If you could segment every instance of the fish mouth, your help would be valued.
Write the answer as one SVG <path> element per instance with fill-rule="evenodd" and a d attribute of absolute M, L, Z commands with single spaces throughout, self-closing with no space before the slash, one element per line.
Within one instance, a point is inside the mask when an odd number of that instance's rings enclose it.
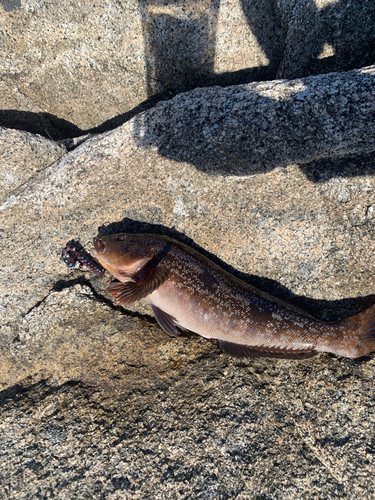
<path fill-rule="evenodd" d="M 91 249 L 91 253 L 92 253 L 95 255 L 103 255 L 106 249 L 106 244 L 101 238 L 97 237 L 93 239 L 94 248 Z"/>

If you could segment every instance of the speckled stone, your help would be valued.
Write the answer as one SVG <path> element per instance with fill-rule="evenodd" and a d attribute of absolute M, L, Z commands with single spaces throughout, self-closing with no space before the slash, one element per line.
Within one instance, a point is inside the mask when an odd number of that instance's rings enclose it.
<path fill-rule="evenodd" d="M 35 173 L 30 180 L 12 191 L 0 208 L 0 322 L 0 378 L 2 397 L 0 428 L 0 495 L 9 498 L 208 498 L 311 498 L 364 497 L 373 489 L 374 447 L 373 410 L 374 354 L 355 360 L 326 355 L 304 362 L 257 360 L 236 361 L 220 352 L 216 344 L 191 333 L 172 340 L 157 325 L 148 306 L 140 302 L 129 308 L 115 307 L 106 291 L 107 277 L 93 277 L 89 271 L 71 272 L 60 258 L 62 248 L 71 240 L 79 240 L 89 250 L 94 235 L 119 231 L 160 232 L 192 245 L 241 278 L 328 321 L 356 313 L 374 303 L 374 227 L 375 188 L 374 141 L 371 117 L 374 112 L 373 67 L 364 70 L 294 81 L 192 91 L 150 110 L 105 135 L 89 137 L 57 161 Z M 175 157 L 181 135 L 179 127 L 189 133 L 190 158 Z M 208 162 L 214 144 L 221 165 Z M 234 121 L 245 139 L 239 143 L 233 136 Z M 258 102 L 260 95 L 268 105 L 257 108 L 243 105 Z M 305 145 L 293 156 L 298 136 Z M 311 116 L 321 128 L 305 127 Z M 222 154 L 230 155 L 230 164 L 223 168 Z M 227 139 L 219 142 L 217 130 L 227 132 Z M 320 94 L 333 88 L 329 103 Z M 287 143 L 279 154 L 275 142 Z"/>
<path fill-rule="evenodd" d="M 138 315 L 125 312 L 97 296 L 88 285 L 72 284 L 60 290 L 51 292 L 43 301 L 25 315 L 21 322 L 18 336 L 13 339 L 10 345 L 10 357 L 1 357 L 2 385 L 6 387 L 24 383 L 33 384 L 47 379 L 49 385 L 57 386 L 72 381 L 81 381 L 87 384 L 101 386 L 114 390 L 119 386 L 130 393 L 138 390 L 146 391 L 162 383 L 163 379 L 171 380 L 174 369 L 186 361 L 204 356 L 207 352 L 216 351 L 214 347 L 201 339 L 190 342 L 180 339 L 173 343 L 169 342 L 168 337 L 162 334 L 154 319 L 147 315 L 143 318 Z"/>
<path fill-rule="evenodd" d="M 107 127 L 106 122 L 113 119 L 122 124 L 130 112 L 153 96 L 208 85 L 227 85 L 279 78 L 298 78 L 310 75 L 359 68 L 373 63 L 375 32 L 375 5 L 373 0 L 353 0 L 349 2 L 330 0 L 182 0 L 177 1 L 139 0 L 108 2 L 98 0 L 94 4 L 88 0 L 73 1 L 1 0 L 0 5 L 0 19 L 2 30 L 0 41 L 0 125 L 37 132 L 58 139 L 79 135 L 98 126 Z"/>
<path fill-rule="evenodd" d="M 332 319 L 357 312 L 369 302 L 354 299 L 374 292 L 373 209 L 375 202 L 373 154 L 367 152 L 375 145 L 373 130 L 367 128 L 374 104 L 368 87 L 373 70 L 311 78 L 306 82 L 269 83 L 235 88 L 192 91 L 136 117 L 123 126 L 107 134 L 90 138 L 49 167 L 44 169 L 12 194 L 1 207 L 2 238 L 0 244 L 3 258 L 0 288 L 1 302 L 2 345 L 8 361 L 11 345 L 27 315 L 41 307 L 51 291 L 78 276 L 83 280 L 91 279 L 92 286 L 102 295 L 107 278 L 92 278 L 89 271 L 70 275 L 60 257 L 62 249 L 69 240 L 78 239 L 90 249 L 90 242 L 98 231 L 113 232 L 124 231 L 161 232 L 197 246 L 243 277 L 289 300 L 295 301 L 323 319 Z M 254 122 L 239 104 L 239 95 L 248 100 L 257 99 L 260 92 L 268 95 L 270 103 L 259 120 L 258 144 L 269 163 L 256 170 L 249 152 L 249 175 L 220 174 L 213 168 L 203 171 L 195 167 L 211 144 L 215 142 L 218 159 L 222 156 L 221 146 L 227 152 L 231 133 L 220 145 L 216 128 L 207 116 L 202 123 L 196 110 L 213 107 L 212 115 L 216 120 L 224 102 L 231 111 L 231 121 L 222 120 L 221 130 L 233 131 L 233 120 L 246 139 L 237 148 L 237 141 L 233 140 L 231 164 L 235 165 L 235 153 L 239 155 L 238 161 L 244 166 L 244 152 L 258 146 L 251 132 Z M 299 130 L 305 133 L 304 163 L 276 167 L 275 142 L 291 113 L 275 115 L 279 95 L 286 96 L 290 90 L 302 85 L 304 89 L 298 102 L 294 92 L 291 98 L 295 115 L 295 138 L 300 136 L 298 126 L 310 118 L 314 90 L 317 96 L 314 113 L 321 117 L 322 130 Z M 171 160 L 167 145 L 179 116 L 192 116 L 181 125 L 189 134 L 191 163 Z M 319 79 L 337 89 L 345 85 L 346 99 L 358 103 L 351 119 L 342 110 L 341 92 L 332 93 L 331 109 L 346 122 L 332 120 L 324 103 L 319 109 Z M 283 164 L 288 164 L 288 154 L 293 155 L 293 149 L 289 147 L 284 151 Z M 132 308 L 140 313 L 150 311 L 141 304 Z M 361 77 L 364 82 L 364 92 L 359 94 Z M 269 123 L 268 131 L 262 132 L 262 123 Z M 2 384 L 12 385 L 12 379 L 8 377 Z M 326 159 L 321 159 L 324 140 Z M 185 136 L 176 134 L 176 144 Z M 44 357 L 38 347 L 34 355 Z M 267 136 L 276 138 L 266 143 Z M 140 123 L 147 124 L 142 131 Z"/>
<path fill-rule="evenodd" d="M 289 81 L 262 82 L 225 88 L 215 87 L 200 89 L 179 95 L 172 100 L 161 102 L 151 110 L 134 118 L 133 135 L 142 146 L 156 146 L 162 155 L 180 161 L 186 161 L 211 174 L 219 173 L 231 175 L 253 174 L 293 163 L 303 164 L 320 159 L 372 152 L 375 148 L 375 135 L 373 125 L 373 115 L 375 111 L 375 66 L 350 72 L 325 75 Z"/>
<path fill-rule="evenodd" d="M 374 360 L 354 361 L 327 356 L 304 362 L 271 361 L 261 360 L 243 363 L 221 354 L 203 358 L 195 362 L 183 361 L 178 369 L 172 370 L 170 379 L 148 392 L 123 393 L 71 384 L 56 388 L 36 384 L 27 393 L 9 393 L 13 398 L 2 402 L 0 425 L 0 496 L 11 499 L 33 497 L 69 499 L 73 498 L 146 499 L 235 498 L 244 499 L 276 498 L 306 499 L 368 498 L 374 486 Z"/>
<path fill-rule="evenodd" d="M 113 117 L 130 110 L 148 98 L 147 73 L 144 51 L 141 14 L 137 0 L 122 2 L 94 2 L 84 0 L 78 3 L 70 0 L 63 2 L 26 0 L 19 8 L 4 10 L 0 3 L 0 18 L 3 28 L 0 44 L 1 49 L 0 66 L 1 81 L 0 90 L 1 99 L 0 103 L 2 122 L 23 123 L 27 121 L 37 129 L 39 114 L 54 138 L 59 134 L 79 134 L 80 130 L 90 129 Z M 26 112 L 28 120 L 23 117 Z"/>
<path fill-rule="evenodd" d="M 283 19 L 283 25 L 288 25 L 283 37 L 283 58 L 277 72 L 277 78 L 298 78 L 306 76 L 327 73 L 334 71 L 345 71 L 374 63 L 375 23 L 375 4 L 371 1 L 354 0 L 349 2 L 334 0 L 300 0 L 296 2 L 288 0 L 277 0 Z"/>
<path fill-rule="evenodd" d="M 66 148 L 62 145 L 40 136 L 25 132 L 0 127 L 0 204 L 5 202 L 12 191 L 30 179 L 34 174 L 60 158 L 65 154 Z"/>

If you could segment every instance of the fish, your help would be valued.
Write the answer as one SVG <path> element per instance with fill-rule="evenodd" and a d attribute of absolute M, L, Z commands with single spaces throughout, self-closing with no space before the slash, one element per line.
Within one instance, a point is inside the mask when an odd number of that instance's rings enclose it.
<path fill-rule="evenodd" d="M 94 238 L 91 253 L 101 266 L 112 274 L 116 281 L 112 281 L 107 290 L 118 304 L 126 305 L 144 299 L 150 304 L 158 324 L 169 336 L 178 337 L 184 329 L 208 339 L 217 339 L 220 347 L 227 354 L 239 358 L 309 359 L 321 353 L 329 353 L 350 358 L 361 357 L 375 350 L 375 304 L 366 310 L 351 317 L 335 322 L 324 322 L 297 308 L 235 277 L 194 249 L 165 235 L 118 233 Z"/>

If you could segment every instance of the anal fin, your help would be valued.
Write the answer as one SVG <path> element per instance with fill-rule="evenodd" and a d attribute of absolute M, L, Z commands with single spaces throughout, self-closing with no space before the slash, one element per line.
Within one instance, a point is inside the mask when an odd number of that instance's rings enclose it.
<path fill-rule="evenodd" d="M 255 359 L 260 358 L 265 358 L 288 359 L 299 360 L 308 359 L 317 356 L 320 352 L 313 350 L 303 350 L 284 348 L 261 346 L 249 346 L 225 341 L 218 338 L 219 345 L 224 352 L 236 358 L 251 358 Z"/>
<path fill-rule="evenodd" d="M 173 337 L 178 337 L 179 333 L 176 326 L 176 321 L 174 317 L 166 313 L 156 306 L 151 304 L 152 309 L 156 319 L 160 327 L 169 335 Z"/>

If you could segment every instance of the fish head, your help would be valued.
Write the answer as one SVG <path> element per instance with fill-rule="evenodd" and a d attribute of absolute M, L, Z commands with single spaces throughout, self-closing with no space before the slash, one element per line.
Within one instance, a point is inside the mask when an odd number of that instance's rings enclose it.
<path fill-rule="evenodd" d="M 94 247 L 91 250 L 92 255 L 99 261 L 101 265 L 122 282 L 126 278 L 130 278 L 134 275 L 148 262 L 155 256 L 155 249 L 140 239 L 138 235 L 121 233 L 93 238 Z"/>

